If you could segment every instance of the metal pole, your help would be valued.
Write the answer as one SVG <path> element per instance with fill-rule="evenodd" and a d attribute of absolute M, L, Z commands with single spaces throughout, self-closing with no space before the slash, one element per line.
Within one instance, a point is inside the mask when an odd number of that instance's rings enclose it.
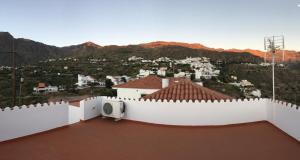
<path fill-rule="evenodd" d="M 283 52 L 282 62 L 286 61 L 285 60 L 285 51 L 284 48 L 282 52 Z"/>
<path fill-rule="evenodd" d="M 273 101 L 275 101 L 275 70 L 274 72 L 275 68 L 275 55 L 276 49 L 275 51 L 275 46 L 274 35 L 273 37 L 272 52 L 272 80 L 273 94 Z"/>
<path fill-rule="evenodd" d="M 24 78 L 22 77 L 20 78 L 20 82 L 19 95 L 19 106 L 21 106 L 22 90 L 22 84 L 24 80 Z"/>
<path fill-rule="evenodd" d="M 19 95 L 19 103 L 18 103 L 20 107 L 21 103 L 21 98 L 22 88 L 22 84 L 20 82 Z"/>
<path fill-rule="evenodd" d="M 275 99 L 275 70 L 274 72 L 275 68 L 275 49 L 272 54 L 272 82 L 273 86 L 272 84 L 273 90 L 273 102 Z"/>
<path fill-rule="evenodd" d="M 282 37 L 282 43 L 283 57 L 283 63 L 285 60 L 285 40 L 283 34 Z"/>
<path fill-rule="evenodd" d="M 12 97 L 13 95 L 12 100 L 12 106 L 15 106 L 16 102 L 16 67 L 15 56 L 14 43 L 14 39 L 12 39 Z"/>
<path fill-rule="evenodd" d="M 272 96 L 273 101 L 274 101 L 276 97 L 275 90 L 275 59 L 276 49 L 282 49 L 284 53 L 285 44 L 284 46 L 284 36 L 273 36 L 271 37 L 265 37 L 264 41 L 265 49 L 265 50 L 270 51 L 270 52 L 272 55 L 272 86 L 273 98 Z M 283 61 L 284 59 L 284 54 L 283 56 Z"/>

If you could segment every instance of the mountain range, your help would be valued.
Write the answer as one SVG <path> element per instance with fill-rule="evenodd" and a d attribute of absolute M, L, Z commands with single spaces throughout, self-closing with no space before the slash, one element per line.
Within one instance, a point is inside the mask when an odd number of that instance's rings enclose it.
<path fill-rule="evenodd" d="M 8 32 L 0 32 L 0 65 L 9 65 L 11 61 L 10 54 L 6 53 L 12 50 L 12 45 L 17 53 L 16 56 L 17 64 L 33 64 L 45 59 L 52 58 L 66 57 L 70 56 L 75 57 L 88 57 L 86 56 L 101 58 L 125 58 L 133 55 L 151 59 L 163 56 L 167 56 L 171 58 L 184 58 L 187 56 L 206 56 L 213 59 L 220 59 L 226 61 L 242 61 L 240 62 L 257 61 L 262 60 L 265 54 L 263 51 L 248 49 L 244 50 L 234 49 L 227 50 L 218 48 L 217 49 L 204 46 L 204 45 L 196 43 L 192 44 L 179 42 L 169 42 L 159 41 L 135 45 L 119 46 L 115 45 L 105 46 L 101 46 L 91 42 L 87 42 L 77 45 L 62 47 L 58 47 L 27 39 L 21 38 L 15 38 Z M 295 51 L 285 51 L 285 61 L 300 61 L 300 53 Z M 282 56 L 279 53 L 275 60 L 280 61 Z M 266 59 L 270 59 L 269 55 Z"/>
<path fill-rule="evenodd" d="M 141 43 L 142 46 L 151 48 L 167 46 L 180 46 L 189 48 L 194 49 L 202 49 L 219 52 L 234 52 L 241 53 L 245 52 L 263 58 L 265 57 L 265 52 L 259 50 L 249 49 L 234 49 L 236 48 L 231 49 L 213 48 L 208 47 L 198 43 L 194 43 L 190 44 L 191 43 L 174 42 L 156 41 L 157 42 L 153 42 L 142 44 Z M 300 52 L 295 51 L 291 50 L 285 50 L 284 53 L 284 61 L 300 61 Z M 276 61 L 282 61 L 282 51 L 279 51 L 279 54 L 277 54 L 276 59 Z M 269 60 L 272 58 L 270 54 L 266 54 L 266 59 Z"/>

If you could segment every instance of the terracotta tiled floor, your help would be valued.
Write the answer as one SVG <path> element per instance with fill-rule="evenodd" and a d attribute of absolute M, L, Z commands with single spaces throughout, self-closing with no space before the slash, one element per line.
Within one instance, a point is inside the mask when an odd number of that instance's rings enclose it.
<path fill-rule="evenodd" d="M 245 160 L 300 160 L 300 143 L 294 139 L 284 134 L 272 125 L 267 122 L 261 122 L 241 125 L 217 127 L 178 127 L 144 124 L 128 121 L 122 121 L 116 122 L 106 119 L 97 118 L 89 121 L 76 124 L 66 127 L 23 138 L 0 143 L 0 160 L 92 160 L 115 159 L 130 160 L 135 159 L 139 160 L 156 159 L 172 159 L 185 160 L 200 159 L 207 160 L 212 159 Z"/>

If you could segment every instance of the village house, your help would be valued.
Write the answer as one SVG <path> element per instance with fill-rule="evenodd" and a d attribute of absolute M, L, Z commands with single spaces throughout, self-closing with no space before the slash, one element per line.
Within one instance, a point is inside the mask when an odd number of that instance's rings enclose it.
<path fill-rule="evenodd" d="M 143 58 L 142 57 L 132 56 L 133 57 L 129 57 L 128 60 L 129 61 L 136 61 L 143 60 Z"/>
<path fill-rule="evenodd" d="M 75 84 L 79 86 L 77 87 L 82 87 L 87 86 L 88 83 L 94 83 L 95 81 L 95 79 L 94 78 L 90 76 L 86 76 L 84 75 L 78 74 L 78 82 Z"/>
<path fill-rule="evenodd" d="M 150 75 L 154 75 L 156 73 L 152 70 L 148 70 L 140 69 L 139 71 L 139 75 L 138 73 L 137 78 L 142 78 L 146 77 Z"/>
<path fill-rule="evenodd" d="M 168 62 L 172 61 L 170 58 L 166 57 L 161 57 L 155 60 L 157 62 Z"/>
<path fill-rule="evenodd" d="M 199 80 L 200 79 L 202 78 L 207 79 L 211 79 L 212 77 L 216 77 L 220 74 L 220 70 L 217 70 L 215 66 L 214 65 L 210 63 L 210 59 L 205 57 L 197 57 L 191 58 L 193 57 L 187 57 L 186 59 L 176 60 L 175 63 L 178 64 L 189 64 L 192 70 L 193 69 L 195 73 L 195 79 Z M 180 76 L 179 74 L 178 76 Z"/>
<path fill-rule="evenodd" d="M 197 84 L 187 79 L 181 79 L 181 80 L 174 83 L 151 94 L 145 96 L 144 99 L 166 100 L 171 100 L 175 101 L 180 100 L 180 101 L 187 100 L 185 101 L 192 100 L 192 101 L 199 100 L 197 101 L 206 100 L 204 101 L 211 100 L 221 100 L 232 99 L 232 97 L 223 94 L 213 90 L 207 88 Z"/>
<path fill-rule="evenodd" d="M 211 79 L 212 77 L 216 77 L 220 74 L 220 70 L 214 70 L 213 68 L 207 67 L 200 67 L 202 68 L 194 69 L 195 73 L 195 79 L 200 79 L 202 78 L 207 79 Z"/>
<path fill-rule="evenodd" d="M 260 98 L 261 96 L 262 95 L 260 90 L 256 88 L 255 88 L 254 84 L 253 84 L 247 80 L 242 80 L 239 82 L 229 83 L 229 84 L 239 87 L 239 88 L 243 93 L 246 98 L 249 98 L 256 97 Z"/>
<path fill-rule="evenodd" d="M 112 88 L 117 90 L 117 95 L 118 97 L 127 98 L 140 98 L 148 94 L 150 94 L 157 91 L 162 88 L 163 88 L 162 81 L 162 79 L 156 76 L 151 75 L 140 79 L 133 80 L 123 84 L 113 86 Z"/>
<path fill-rule="evenodd" d="M 53 86 L 49 85 L 48 86 L 44 83 L 38 83 L 37 87 L 34 87 L 33 90 L 35 93 L 51 93 L 58 92 L 58 88 L 57 86 Z"/>
<path fill-rule="evenodd" d="M 113 89 L 117 89 L 117 97 L 124 98 L 134 98 L 138 99 L 143 97 L 147 99 L 165 99 L 182 100 L 187 98 L 191 100 L 206 100 L 211 99 L 209 100 L 222 99 L 229 99 L 232 97 L 227 96 L 194 83 L 190 80 L 185 78 L 162 78 L 155 76 L 147 76 L 147 77 L 135 80 L 122 84 L 113 86 Z"/>
<path fill-rule="evenodd" d="M 146 60 L 144 59 L 140 61 L 143 63 L 152 63 L 152 60 Z"/>
<path fill-rule="evenodd" d="M 191 73 L 187 71 L 185 72 L 179 71 L 181 72 L 175 73 L 174 74 L 174 78 L 186 78 L 191 79 L 191 75 L 193 75 Z"/>
<path fill-rule="evenodd" d="M 115 85 L 122 84 L 130 80 L 132 78 L 130 77 L 125 75 L 121 76 L 112 76 L 108 75 L 107 74 L 106 79 L 112 80 L 110 81 Z"/>
<path fill-rule="evenodd" d="M 166 75 L 167 67 L 160 67 L 157 71 L 157 75 L 165 77 Z"/>
<path fill-rule="evenodd" d="M 155 92 L 170 85 L 171 84 L 176 83 L 176 82 L 181 80 L 183 78 L 161 78 L 154 75 L 152 75 L 139 79 L 133 80 L 123 84 L 112 86 L 114 87 L 112 88 L 117 90 L 117 97 L 126 98 L 140 98 L 144 96 Z"/>

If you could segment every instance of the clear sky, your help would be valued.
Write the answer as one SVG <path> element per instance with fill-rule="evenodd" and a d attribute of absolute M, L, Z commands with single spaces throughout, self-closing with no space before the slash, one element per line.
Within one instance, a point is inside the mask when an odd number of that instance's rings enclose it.
<path fill-rule="evenodd" d="M 263 37 L 273 35 L 285 35 L 286 39 L 286 48 L 300 50 L 300 0 L 0 0 L 0 31 L 8 31 L 14 36 L 18 38 L 22 37 L 57 46 L 63 46 L 82 43 L 88 41 L 92 41 L 100 45 L 119 45 L 136 44 L 154 41 L 175 41 L 195 43 L 200 43 L 210 47 L 221 48 L 238 48 L 243 49 L 248 48 L 259 49 L 263 50 Z"/>

